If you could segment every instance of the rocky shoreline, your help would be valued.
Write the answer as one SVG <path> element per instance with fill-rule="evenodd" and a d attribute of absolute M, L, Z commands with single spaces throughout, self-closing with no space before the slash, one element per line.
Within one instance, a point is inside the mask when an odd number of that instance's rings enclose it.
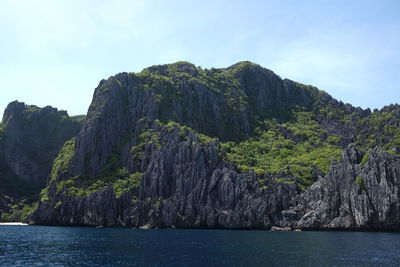
<path fill-rule="evenodd" d="M 225 170 L 223 175 L 216 181 L 217 177 L 215 173 L 205 187 L 210 189 L 214 184 L 218 193 L 214 195 L 215 199 L 211 202 L 203 201 L 184 208 L 180 216 L 170 209 L 189 202 L 179 201 L 180 198 L 190 199 L 198 186 L 194 184 L 194 188 L 188 190 L 189 196 L 177 195 L 171 198 L 179 202 L 166 203 L 156 207 L 145 200 L 132 203 L 132 196 L 130 192 L 126 191 L 117 199 L 111 186 L 86 198 L 69 197 L 62 199 L 62 204 L 56 209 L 48 205 L 43 204 L 38 208 L 30 219 L 29 224 L 62 225 L 77 225 L 115 227 L 170 228 L 258 229 L 269 229 L 273 227 L 307 230 L 398 231 L 400 222 L 397 210 L 400 205 L 398 181 L 400 172 L 400 162 L 397 158 L 377 149 L 368 151 L 368 161 L 360 165 L 361 160 L 365 154 L 351 145 L 343 154 L 343 159 L 339 162 L 333 164 L 329 173 L 314 184 L 310 189 L 298 194 L 294 185 L 282 183 L 275 183 L 267 192 L 263 192 L 257 184 L 253 184 L 248 180 L 252 176 L 231 176 L 235 173 Z M 229 190 L 234 192 L 238 189 L 229 189 L 233 183 L 233 179 L 237 179 L 235 188 L 242 188 L 246 193 L 250 190 L 255 190 L 252 195 L 246 194 L 249 202 L 241 202 L 242 195 L 238 192 L 237 196 L 232 195 L 232 199 L 226 199 L 226 206 L 216 207 L 208 206 L 201 203 L 221 203 L 223 197 L 229 196 Z M 255 210 L 264 207 L 264 211 L 249 217 L 247 222 L 240 217 L 248 211 Z M 202 215 L 199 209 L 210 210 L 213 217 Z M 200 196 L 206 193 L 210 199 L 213 189 L 209 191 L 199 191 Z M 146 194 L 146 190 L 152 191 L 152 188 L 141 187 L 142 194 Z M 238 212 L 242 206 L 253 208 L 245 208 L 242 213 Z M 362 183 L 356 179 L 362 175 Z M 386 194 L 386 200 L 382 196 Z M 193 213 L 193 209 L 199 210 Z"/>

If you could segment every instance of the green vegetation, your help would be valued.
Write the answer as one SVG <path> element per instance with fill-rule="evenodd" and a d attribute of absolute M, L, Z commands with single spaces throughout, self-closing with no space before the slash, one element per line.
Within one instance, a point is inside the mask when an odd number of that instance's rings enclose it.
<path fill-rule="evenodd" d="M 54 159 L 53 155 L 65 141 L 66 136 L 70 136 L 77 132 L 80 127 L 79 122 L 72 118 L 69 118 L 66 112 L 58 110 L 54 108 L 48 107 L 42 109 L 36 106 L 30 105 L 21 105 L 22 109 L 14 110 L 7 123 L 14 126 L 7 129 L 8 134 L 11 138 L 7 140 L 8 144 L 13 144 L 11 149 L 5 147 L 1 152 L 6 154 L 12 152 L 13 156 L 9 157 L 5 160 L 4 155 L 0 155 L 0 193 L 3 197 L 6 194 L 10 196 L 7 202 L 13 204 L 9 204 L 5 211 L 0 211 L 1 216 L 0 220 L 24 220 L 28 214 L 35 208 L 34 203 L 40 200 L 44 201 L 49 201 L 48 188 L 44 188 L 47 178 L 47 174 L 42 170 L 48 170 L 52 161 L 54 163 L 53 170 L 51 174 L 53 181 L 62 173 L 66 173 L 69 168 L 70 158 L 73 154 L 73 149 L 74 145 L 72 140 L 63 147 L 62 152 L 58 158 Z M 0 142 L 6 141 L 3 138 L 6 132 L 6 126 L 0 123 Z M 20 170 L 14 171 L 21 163 L 25 167 Z M 15 165 L 9 164 L 10 159 L 15 161 Z"/>
<path fill-rule="evenodd" d="M 126 190 L 131 190 L 140 186 L 143 173 L 139 172 L 131 173 L 121 164 L 119 157 L 120 152 L 116 149 L 109 158 L 101 171 L 99 176 L 94 178 L 89 178 L 81 176 L 77 176 L 64 180 L 59 180 L 54 183 L 56 194 L 64 194 L 80 197 L 84 197 L 110 186 L 114 189 L 115 194 L 119 197 Z M 190 132 L 195 132 L 190 127 L 184 126 L 170 120 L 166 125 L 161 122 L 157 120 L 152 123 L 159 123 L 160 130 L 155 130 L 148 128 L 138 135 L 138 144 L 131 148 L 131 153 L 137 161 L 142 157 L 146 145 L 152 145 L 156 147 L 161 147 L 162 145 L 160 138 L 160 131 L 166 130 L 171 132 L 176 130 L 181 139 L 186 138 Z M 70 140 L 64 145 L 54 163 L 52 173 L 52 178 L 58 175 L 67 173 L 74 150 L 74 140 Z M 49 201 L 48 193 L 50 185 L 41 191 L 41 202 Z M 206 144 L 217 139 L 203 135 L 199 135 L 199 139 L 201 143 Z M 141 122 L 145 122 L 145 117 Z"/>
<path fill-rule="evenodd" d="M 67 173 L 69 169 L 72 158 L 74 153 L 75 147 L 76 138 L 72 138 L 72 139 L 66 142 L 56 158 L 53 163 L 53 166 L 51 172 L 51 179 L 55 179 L 58 175 Z"/>
<path fill-rule="evenodd" d="M 62 205 L 62 201 L 58 201 L 57 203 L 56 201 L 55 208 L 61 207 L 60 206 Z"/>
<path fill-rule="evenodd" d="M 217 69 L 211 68 L 213 69 L 201 71 L 198 79 L 194 79 L 191 81 L 195 81 L 206 86 L 215 92 L 219 93 L 223 95 L 229 108 L 234 112 L 239 112 L 242 108 L 247 106 L 247 96 L 243 88 L 238 80 L 233 77 L 238 69 Z"/>
<path fill-rule="evenodd" d="M 81 124 L 83 123 L 86 117 L 85 115 L 77 115 L 75 116 L 71 116 L 71 119 Z"/>
<path fill-rule="evenodd" d="M 161 198 L 159 198 L 153 202 L 153 205 L 158 208 L 159 206 L 160 208 L 161 202 Z"/>
<path fill-rule="evenodd" d="M 358 193 L 361 194 L 363 193 L 361 192 L 366 192 L 366 187 L 364 182 L 364 178 L 360 175 L 358 175 L 355 180 L 355 185 L 356 183 L 359 187 L 359 189 Z"/>
<path fill-rule="evenodd" d="M 40 197 L 39 199 L 41 203 L 44 203 L 49 201 L 48 189 L 48 185 L 47 187 L 43 188 L 40 193 Z"/>
<path fill-rule="evenodd" d="M 117 196 L 120 196 L 124 190 L 130 190 L 139 186 L 140 185 L 142 173 L 136 172 L 138 173 L 129 174 L 127 169 L 122 167 L 117 155 L 116 154 L 112 154 L 102 170 L 99 177 L 89 179 L 87 178 L 78 176 L 72 177 L 66 180 L 60 180 L 55 183 L 56 193 L 59 194 L 65 192 L 65 194 L 80 197 L 84 197 L 103 189 L 108 186 L 112 186 Z M 56 174 L 64 173 L 68 171 L 67 167 L 72 157 L 70 153 L 73 153 L 73 141 L 68 141 L 61 151 L 55 162 L 52 173 L 58 173 Z M 48 190 L 50 185 L 41 191 L 41 202 L 49 201 Z M 145 134 L 146 140 L 152 140 L 151 135 Z"/>
<path fill-rule="evenodd" d="M 1 142 L 5 135 L 5 125 L 1 123 L 0 124 L 0 142 Z"/>
<path fill-rule="evenodd" d="M 321 99 L 321 91 L 316 92 L 317 100 L 315 104 L 316 110 L 321 116 L 342 124 L 341 127 L 349 129 L 356 134 L 355 145 L 366 150 L 379 146 L 391 153 L 399 156 L 400 148 L 400 105 L 393 105 L 386 107 L 380 111 L 375 111 L 371 113 L 362 112 L 358 111 L 348 112 L 342 107 L 338 106 L 334 106 L 330 104 L 324 105 Z"/>
<path fill-rule="evenodd" d="M 246 108 L 247 104 L 247 97 L 243 87 L 239 81 L 235 77 L 237 69 L 210 69 L 210 70 L 198 68 L 191 64 L 186 62 L 178 62 L 174 64 L 150 67 L 139 73 L 131 73 L 134 77 L 138 78 L 139 86 L 140 90 L 154 92 L 154 99 L 159 105 L 159 120 L 166 125 L 170 120 L 183 122 L 182 125 L 189 121 L 185 116 L 191 111 L 196 113 L 196 109 L 206 111 L 212 107 L 209 105 L 221 105 L 221 125 L 229 129 L 230 135 L 233 139 L 239 139 L 243 133 L 234 129 L 234 127 L 231 123 L 232 114 L 238 114 Z M 192 88 L 199 87 L 207 88 L 210 94 L 215 96 L 217 103 L 202 103 L 201 97 L 195 90 L 190 94 L 193 102 L 189 105 L 185 102 L 184 98 L 187 88 Z M 215 121 L 210 121 L 210 117 L 200 116 L 195 119 L 199 126 L 198 132 L 216 137 L 216 128 Z M 181 108 L 182 118 L 176 110 L 177 105 Z"/>
<path fill-rule="evenodd" d="M 296 181 L 286 179 L 284 178 L 275 178 L 275 182 L 280 183 L 292 184 Z"/>
<path fill-rule="evenodd" d="M 203 134 L 197 134 L 197 135 L 200 140 L 200 142 L 202 145 L 206 145 L 210 143 L 218 141 L 218 138 L 213 138 Z"/>
<path fill-rule="evenodd" d="M 127 169 L 122 166 L 119 158 L 120 150 L 122 145 L 117 148 L 111 155 L 102 169 L 98 177 L 90 178 L 83 176 L 76 176 L 68 178 L 68 174 L 75 149 L 75 137 L 65 143 L 53 163 L 53 167 L 51 171 L 51 180 L 47 187 L 42 190 L 40 194 L 40 202 L 48 202 L 51 200 L 49 196 L 49 191 L 53 192 L 57 195 L 61 194 L 72 195 L 78 197 L 84 197 L 103 189 L 111 185 L 116 195 L 120 196 L 124 190 L 131 190 L 138 187 L 141 182 L 142 173 L 129 173 Z M 161 145 L 159 140 L 158 133 L 150 129 L 143 132 L 139 137 L 140 142 L 136 148 L 140 153 L 142 148 L 143 150 L 145 144 L 152 144 L 157 146 Z M 61 205 L 59 202 L 51 204 L 57 206 Z M 128 136 L 126 139 L 129 140 Z"/>
<path fill-rule="evenodd" d="M 312 86 L 298 83 L 290 84 L 290 90 L 285 86 L 279 89 L 286 90 L 292 94 L 289 100 L 282 97 L 282 102 L 272 108 L 263 108 L 264 103 L 257 103 L 260 93 L 256 90 L 263 86 L 257 78 L 262 76 L 251 76 L 262 67 L 250 62 L 241 62 L 225 69 L 203 69 L 186 62 L 178 62 L 174 64 L 151 67 L 140 72 L 131 74 L 137 83 L 139 93 L 150 95 L 157 104 L 159 120 L 152 121 L 148 118 L 143 118 L 138 122 L 144 130 L 137 136 L 127 136 L 120 144 L 116 145 L 98 177 L 90 178 L 83 175 L 78 177 L 68 177 L 68 173 L 75 148 L 75 139 L 66 142 L 54 162 L 51 174 L 55 193 L 83 197 L 112 185 L 116 196 L 121 196 L 123 191 L 136 189 L 141 182 L 144 170 L 139 167 L 146 148 L 159 149 L 165 145 L 164 133 L 178 133 L 181 142 L 186 140 L 191 132 L 196 133 L 202 146 L 215 142 L 226 161 L 233 163 L 240 172 L 256 172 L 261 190 L 267 190 L 266 173 L 274 175 L 275 182 L 291 184 L 295 183 L 302 189 L 308 188 L 319 176 L 327 173 L 333 160 L 339 158 L 344 148 L 352 141 L 358 147 L 367 150 L 379 145 L 393 154 L 398 154 L 400 150 L 400 106 L 392 106 L 378 112 L 369 113 L 334 100 L 330 95 Z M 121 162 L 121 147 L 127 144 L 132 147 L 130 151 L 135 165 L 128 171 Z M 49 187 L 43 189 L 40 197 L 42 202 L 49 202 Z M 354 182 L 359 185 L 361 192 L 366 190 L 363 178 L 359 175 Z M 239 129 L 241 121 L 235 119 L 244 116 L 248 125 L 248 130 Z M 296 96 L 307 99 L 299 107 L 294 104 Z M 157 206 L 165 203 L 151 198 L 147 200 Z M 84 120 L 84 116 L 71 118 L 80 124 Z M 359 164 L 364 166 L 368 160 L 368 152 Z M 101 93 L 107 93 L 115 87 L 103 87 Z M 0 124 L 0 141 L 5 127 Z M 116 84 L 122 88 L 122 82 L 115 79 Z M 31 112 L 36 112 L 36 107 L 30 107 Z M 52 204 L 59 207 L 62 203 L 57 202 Z M 219 114 L 213 118 L 215 109 Z M 220 148 L 218 139 L 223 140 Z M 280 94 L 275 92 L 271 89 L 271 94 Z M 263 73 L 272 74 L 264 69 Z M 278 81 L 277 86 L 283 85 Z M 211 96 L 205 97 L 205 93 Z"/>
<path fill-rule="evenodd" d="M 140 159 L 143 155 L 145 146 L 150 144 L 154 145 L 158 147 L 161 147 L 161 143 L 159 139 L 159 133 L 150 128 L 140 134 L 138 140 L 138 144 L 132 147 L 131 150 L 132 155 L 134 155 L 135 159 Z"/>
<path fill-rule="evenodd" d="M 121 196 L 121 195 L 124 191 L 131 190 L 140 186 L 143 174 L 143 173 L 138 172 L 136 173 L 131 174 L 124 179 L 119 179 L 112 184 L 112 186 L 117 197 Z"/>
<path fill-rule="evenodd" d="M 37 203 L 29 204 L 24 200 L 22 200 L 17 203 L 13 204 L 9 204 L 8 208 L 10 209 L 9 212 L 2 212 L 0 217 L 0 221 L 5 222 L 22 222 L 26 221 L 28 217 L 37 207 Z"/>
<path fill-rule="evenodd" d="M 359 120 L 358 125 L 357 131 L 358 133 L 357 144 L 366 148 L 372 148 L 376 146 L 380 146 L 387 150 L 391 150 L 393 148 L 397 148 L 399 151 L 400 145 L 400 123 L 399 106 L 392 106 L 381 112 L 373 112 L 368 116 Z"/>
<path fill-rule="evenodd" d="M 181 140 L 185 140 L 190 132 L 194 130 L 189 127 L 185 126 L 184 126 L 174 121 L 168 121 L 168 123 L 166 124 L 162 124 L 160 121 L 159 123 L 166 128 L 167 128 L 168 131 L 172 132 L 177 129 Z"/>
<path fill-rule="evenodd" d="M 364 166 L 367 162 L 369 157 L 369 153 L 366 153 L 363 157 L 360 163 L 361 166 Z"/>
<path fill-rule="evenodd" d="M 152 128 L 148 128 L 148 129 L 144 131 L 140 134 L 138 138 L 138 142 L 135 146 L 131 147 L 131 153 L 134 157 L 134 159 L 138 160 L 142 158 L 145 146 L 148 145 L 153 145 L 159 148 L 164 145 L 160 139 L 160 135 L 162 130 L 158 131 L 153 130 Z M 154 123 L 157 123 L 159 127 L 165 129 L 170 132 L 177 131 L 181 141 L 186 140 L 188 136 L 191 132 L 195 133 L 199 139 L 200 143 L 203 145 L 216 141 L 218 141 L 218 138 L 213 138 L 203 134 L 198 133 L 190 127 L 182 125 L 176 122 L 171 120 L 166 123 L 163 123 L 158 120 L 155 120 Z"/>
<path fill-rule="evenodd" d="M 300 183 L 300 187 L 305 188 L 311 185 L 317 177 L 318 174 L 323 174 L 327 173 L 332 160 L 340 156 L 342 149 L 336 144 L 332 144 L 332 138 L 326 138 L 327 133 L 319 124 L 315 119 L 312 113 L 300 111 L 294 113 L 294 119 L 290 122 L 278 124 L 275 120 L 265 122 L 265 131 L 258 130 L 259 136 L 251 138 L 245 141 L 238 143 L 228 142 L 221 145 L 227 152 L 225 156 L 228 161 L 236 164 L 241 171 L 246 172 L 251 170 L 260 175 L 265 172 L 273 174 L 279 174 L 292 175 L 298 178 Z"/>
<path fill-rule="evenodd" d="M 40 112 L 40 108 L 34 105 L 27 105 L 26 108 L 25 112 L 28 116 L 33 114 L 36 113 Z"/>
<path fill-rule="evenodd" d="M 72 195 L 78 197 L 84 197 L 88 196 L 93 193 L 104 189 L 111 185 L 117 197 L 120 197 L 123 191 L 127 191 L 132 190 L 140 186 L 141 181 L 143 173 L 138 172 L 130 174 L 129 175 L 128 171 L 124 168 L 116 170 L 116 172 L 105 177 L 100 177 L 96 179 L 92 179 L 88 181 L 84 179 L 79 179 L 79 177 L 74 177 L 70 179 L 63 181 L 59 181 L 56 186 L 58 194 L 64 192 L 68 195 Z M 48 201 L 48 196 L 46 190 L 41 193 L 42 195 L 41 202 Z"/>
<path fill-rule="evenodd" d="M 154 66 L 146 69 L 139 73 L 132 73 L 133 76 L 138 78 L 139 86 L 142 90 L 154 92 L 155 101 L 159 103 L 160 112 L 159 119 L 166 125 L 170 120 L 180 121 L 182 125 L 187 124 L 186 118 L 179 117 L 176 113 L 176 106 L 186 110 L 194 111 L 199 104 L 204 109 L 210 108 L 207 103 L 201 102 L 194 89 L 191 93 L 191 106 L 188 106 L 183 97 L 187 92 L 188 88 L 202 86 L 217 100 L 215 104 L 220 106 L 221 116 L 218 123 L 224 129 L 227 134 L 222 136 L 217 135 L 215 122 L 206 117 L 196 117 L 196 131 L 206 136 L 215 137 L 225 141 L 243 141 L 248 138 L 238 126 L 232 124 L 232 118 L 247 109 L 252 131 L 266 120 L 278 119 L 280 123 L 293 120 L 293 111 L 297 111 L 293 103 L 283 103 L 276 108 L 265 109 L 254 106 L 258 96 L 253 95 L 252 88 L 260 87 L 258 76 L 252 77 L 253 73 L 270 73 L 256 64 L 246 61 L 224 69 L 203 69 L 187 62 L 177 62 L 173 64 Z M 320 121 L 321 117 L 341 124 L 345 127 L 354 127 L 356 121 L 363 118 L 360 112 L 346 109 L 344 103 L 334 101 L 329 94 L 312 86 L 295 83 L 296 87 L 291 91 L 292 97 L 307 95 L 310 99 L 310 103 L 303 106 L 304 110 L 318 116 Z M 332 133 L 327 138 L 328 143 L 335 146 L 342 146 L 343 137 Z M 389 126 L 385 131 L 394 131 Z M 250 79 L 243 79 L 244 75 Z M 187 112 L 183 112 L 184 117 Z M 398 140 L 400 144 L 400 134 Z"/>

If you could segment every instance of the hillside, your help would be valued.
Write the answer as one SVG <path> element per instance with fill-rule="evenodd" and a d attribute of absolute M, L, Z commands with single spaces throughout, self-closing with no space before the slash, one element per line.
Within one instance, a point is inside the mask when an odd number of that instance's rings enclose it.
<path fill-rule="evenodd" d="M 28 212 L 31 208 L 31 204 L 37 201 L 41 189 L 46 186 L 53 161 L 65 141 L 76 135 L 81 127 L 82 122 L 79 117 L 71 119 L 65 111 L 60 111 L 49 106 L 44 108 L 40 108 L 15 101 L 9 104 L 6 108 L 0 128 L 0 218 L 3 220 L 16 220 L 21 219 L 20 214 Z"/>
<path fill-rule="evenodd" d="M 139 73 L 121 73 L 100 82 L 96 90 L 82 129 L 76 137 L 66 142 L 53 164 L 48 185 L 42 190 L 39 205 L 29 220 L 32 224 L 153 227 L 264 229 L 277 226 L 307 229 L 335 228 L 360 229 L 397 229 L 399 220 L 398 206 L 400 129 L 400 107 L 393 105 L 373 112 L 342 103 L 317 88 L 282 79 L 271 71 L 250 62 L 241 62 L 225 69 L 202 69 L 186 62 L 150 67 Z"/>

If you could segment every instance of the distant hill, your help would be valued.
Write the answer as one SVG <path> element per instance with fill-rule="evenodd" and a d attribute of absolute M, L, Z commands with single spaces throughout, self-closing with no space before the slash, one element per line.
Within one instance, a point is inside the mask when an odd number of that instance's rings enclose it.
<path fill-rule="evenodd" d="M 8 218 L 11 219 L 4 211 L 23 208 L 37 201 L 41 189 L 46 186 L 54 159 L 65 142 L 66 141 L 77 134 L 81 127 L 82 122 L 80 117 L 74 119 L 69 117 L 67 112 L 58 110 L 49 106 L 44 108 L 40 108 L 15 101 L 9 104 L 5 110 L 2 122 L 0 125 L 0 199 L 0 213 L 2 213 L 3 220 Z"/>

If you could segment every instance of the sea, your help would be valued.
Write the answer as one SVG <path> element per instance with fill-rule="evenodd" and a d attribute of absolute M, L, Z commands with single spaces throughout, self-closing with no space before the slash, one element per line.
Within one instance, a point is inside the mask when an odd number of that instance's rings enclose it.
<path fill-rule="evenodd" d="M 319 232 L 315 231 L 291 232 L 228 230 L 187 230 L 153 229 L 148 230 L 119 228 L 52 227 L 40 226 L 0 226 L 0 266 L 400 266 L 400 233 L 364 232 Z"/>

